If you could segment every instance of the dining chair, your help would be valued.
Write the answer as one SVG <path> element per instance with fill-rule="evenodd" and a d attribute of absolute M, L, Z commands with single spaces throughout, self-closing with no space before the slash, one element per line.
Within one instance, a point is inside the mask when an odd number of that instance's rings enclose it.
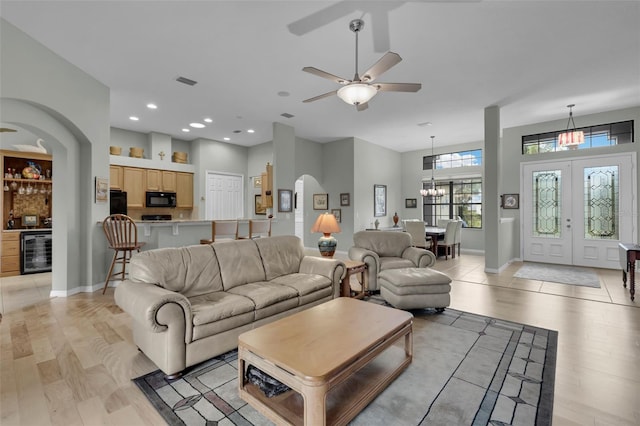
<path fill-rule="evenodd" d="M 420 221 L 405 221 L 404 224 L 406 232 L 410 234 L 412 238 L 413 245 L 416 247 L 428 249 L 431 247 L 431 239 L 425 235 L 425 229 L 424 222 Z"/>
<path fill-rule="evenodd" d="M 212 223 L 212 235 L 211 239 L 201 239 L 199 244 L 209 244 L 218 241 L 230 240 L 234 240 L 238 239 L 238 220 L 213 220 Z"/>
<path fill-rule="evenodd" d="M 454 245 L 457 246 L 458 254 L 459 257 L 460 255 L 461 243 L 461 232 L 463 225 L 463 221 L 461 220 L 457 220 L 456 223 L 456 228 L 454 240 Z M 454 253 L 455 251 L 455 246 L 454 248 Z"/>
<path fill-rule="evenodd" d="M 106 279 L 102 294 L 104 295 L 112 276 L 120 276 L 121 280 L 125 279 L 126 266 L 129 262 L 134 250 L 139 253 L 141 247 L 146 244 L 143 242 L 138 242 L 137 233 L 137 226 L 131 217 L 123 214 L 113 214 L 104 219 L 103 224 L 103 229 L 110 248 L 114 250 L 112 261 Z M 117 273 L 113 274 L 114 267 L 119 260 L 121 264 L 121 271 Z"/>
<path fill-rule="evenodd" d="M 264 237 L 271 237 L 271 219 L 261 219 L 259 220 L 249 220 L 249 233 L 248 238 L 250 239 Z"/>
<path fill-rule="evenodd" d="M 450 254 L 452 258 L 455 258 L 455 239 L 456 229 L 458 225 L 458 221 L 451 221 L 447 223 L 443 241 L 438 243 L 438 250 L 443 249 L 446 260 Z"/>

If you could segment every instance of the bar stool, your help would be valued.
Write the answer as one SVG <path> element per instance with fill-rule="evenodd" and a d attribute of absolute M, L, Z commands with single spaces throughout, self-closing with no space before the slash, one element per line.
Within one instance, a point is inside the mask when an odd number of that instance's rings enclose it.
<path fill-rule="evenodd" d="M 254 238 L 267 237 L 271 237 L 271 219 L 262 219 L 260 220 L 249 220 L 249 234 L 248 238 L 250 239 Z"/>
<path fill-rule="evenodd" d="M 212 239 L 201 239 L 199 244 L 208 244 L 212 243 L 216 241 L 225 240 L 234 240 L 238 239 L 238 220 L 213 220 L 212 223 Z M 219 238 L 221 237 L 227 237 L 225 238 Z"/>
<path fill-rule="evenodd" d="M 121 280 L 125 279 L 126 264 L 129 263 L 133 251 L 139 252 L 141 247 L 145 245 L 145 242 L 138 242 L 137 233 L 137 227 L 133 219 L 126 215 L 120 214 L 114 214 L 107 217 L 103 222 L 103 229 L 110 248 L 114 250 L 114 254 L 112 260 L 105 283 L 102 294 L 105 294 L 107 288 L 112 275 L 116 276 L 120 275 Z M 121 272 L 113 274 L 114 265 L 120 260 L 122 268 Z"/>

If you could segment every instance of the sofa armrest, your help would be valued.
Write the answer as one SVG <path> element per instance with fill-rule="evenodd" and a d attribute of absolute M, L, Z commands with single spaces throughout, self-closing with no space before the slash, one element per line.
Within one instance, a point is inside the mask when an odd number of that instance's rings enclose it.
<path fill-rule="evenodd" d="M 116 287 L 114 297 L 116 304 L 127 313 L 138 323 L 152 332 L 157 333 L 163 332 L 170 328 L 174 321 L 181 328 L 185 329 L 185 344 L 191 340 L 192 332 L 192 316 L 191 305 L 188 299 L 183 295 L 149 283 L 135 282 L 126 279 Z M 181 313 L 180 318 L 176 315 L 159 315 L 160 308 L 169 304 L 176 304 L 181 308 L 176 311 Z"/>
<path fill-rule="evenodd" d="M 429 250 L 424 249 L 415 247 L 408 247 L 403 251 L 402 256 L 404 258 L 410 260 L 418 267 L 430 267 L 434 265 L 436 261 L 435 255 Z"/>
<path fill-rule="evenodd" d="M 345 264 L 341 261 L 335 259 L 331 259 L 311 256 L 304 256 L 301 262 L 299 270 L 300 273 L 321 275 L 326 277 L 331 280 L 334 290 L 334 298 L 340 296 L 340 291 L 341 281 L 346 272 Z"/>
<path fill-rule="evenodd" d="M 372 291 L 378 290 L 377 276 L 380 271 L 380 259 L 377 253 L 367 249 L 353 246 L 349 248 L 348 255 L 351 260 L 354 260 L 364 262 L 367 266 L 366 274 L 367 274 L 368 289 Z"/>

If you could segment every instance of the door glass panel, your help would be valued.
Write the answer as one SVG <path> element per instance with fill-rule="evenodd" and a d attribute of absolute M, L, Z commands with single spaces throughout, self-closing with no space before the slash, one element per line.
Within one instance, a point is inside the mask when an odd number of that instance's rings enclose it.
<path fill-rule="evenodd" d="M 590 167 L 584 169 L 584 179 L 585 185 L 584 208 L 585 220 L 584 239 L 619 239 L 618 233 L 617 214 L 619 210 L 619 177 L 618 166 L 606 166 L 604 167 Z"/>
<path fill-rule="evenodd" d="M 533 172 L 533 192 L 532 196 L 533 200 L 533 236 L 539 237 L 560 238 L 561 234 L 560 220 L 561 216 L 561 170 L 553 170 L 551 171 L 539 171 Z"/>

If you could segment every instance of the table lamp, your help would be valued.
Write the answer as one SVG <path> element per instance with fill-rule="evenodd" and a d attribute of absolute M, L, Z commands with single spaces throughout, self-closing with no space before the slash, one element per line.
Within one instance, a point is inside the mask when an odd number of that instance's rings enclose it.
<path fill-rule="evenodd" d="M 327 212 L 325 212 L 318 217 L 311 230 L 312 233 L 323 233 L 318 242 L 319 251 L 322 256 L 333 257 L 337 244 L 337 240 L 330 233 L 337 233 L 341 232 L 340 226 L 339 226 L 335 216 Z"/>

